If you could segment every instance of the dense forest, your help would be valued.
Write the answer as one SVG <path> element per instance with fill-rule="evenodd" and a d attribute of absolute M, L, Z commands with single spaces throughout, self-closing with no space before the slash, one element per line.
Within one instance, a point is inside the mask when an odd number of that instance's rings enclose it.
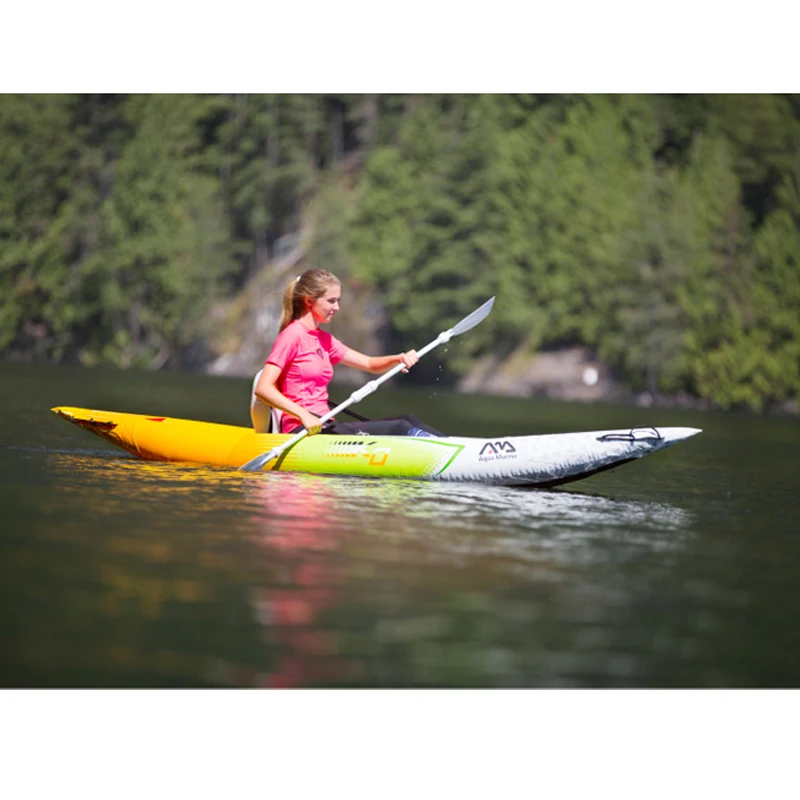
<path fill-rule="evenodd" d="M 630 390 L 690 394 L 724 408 L 765 409 L 800 395 L 800 97 L 778 95 L 10 95 L 0 96 L 0 352 L 6 357 L 143 367 L 202 366 L 211 308 L 271 263 L 282 240 L 310 230 L 305 260 L 374 290 L 386 310 L 391 344 L 423 343 L 496 293 L 496 313 L 443 357 L 452 375 L 463 374 L 479 354 L 507 355 L 572 344 L 588 346 Z"/>

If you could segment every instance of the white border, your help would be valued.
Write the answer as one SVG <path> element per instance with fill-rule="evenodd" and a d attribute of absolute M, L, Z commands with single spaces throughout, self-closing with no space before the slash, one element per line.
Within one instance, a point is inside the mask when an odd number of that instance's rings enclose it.
<path fill-rule="evenodd" d="M 794 691 L 560 691 L 524 690 L 368 691 L 212 690 L 206 691 L 21 691 L 0 693 L 1 744 L 4 755 L 0 787 L 6 797 L 154 798 L 231 798 L 262 797 L 435 798 L 588 797 L 633 798 L 784 797 L 796 783 L 796 742 L 791 734 L 800 704 Z"/>
<path fill-rule="evenodd" d="M 244 3 L 202 4 L 165 0 L 125 4 L 77 0 L 72 3 L 13 4 L 3 12 L 3 45 L 0 49 L 0 92 L 353 92 L 789 92 L 798 90 L 796 31 L 788 4 L 768 0 L 757 4 L 678 0 L 667 5 L 615 0 L 603 2 L 418 2 L 383 4 L 371 2 Z"/>

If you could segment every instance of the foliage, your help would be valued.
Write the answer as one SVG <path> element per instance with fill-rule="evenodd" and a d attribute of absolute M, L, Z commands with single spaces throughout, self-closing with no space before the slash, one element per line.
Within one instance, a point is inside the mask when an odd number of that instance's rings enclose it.
<path fill-rule="evenodd" d="M 123 365 L 161 365 L 173 360 L 203 334 L 203 319 L 209 303 L 224 287 L 224 278 L 232 266 L 226 249 L 229 236 L 215 180 L 200 167 L 197 115 L 204 108 L 195 98 L 134 96 L 127 98 L 14 98 L 13 105 L 3 101 L 2 136 L 13 160 L 4 159 L 2 248 L 3 303 L 1 344 L 58 360 L 71 356 L 88 363 L 108 362 Z M 19 122 L 32 120 L 23 136 Z"/>
<path fill-rule="evenodd" d="M 202 361 L 212 304 L 268 264 L 280 237 L 303 232 L 309 259 L 379 293 L 389 321 L 392 348 L 425 342 L 496 293 L 496 313 L 442 356 L 451 376 L 466 372 L 479 354 L 505 355 L 578 342 L 594 350 L 632 390 L 690 393 L 726 407 L 761 409 L 799 396 L 800 362 L 800 101 L 781 95 L 712 96 L 362 95 L 84 96 L 4 96 L 0 102 L 0 351 L 19 357 L 158 367 Z"/>
<path fill-rule="evenodd" d="M 779 97 L 705 98 L 604 96 L 537 98 L 500 97 L 424 98 L 400 130 L 396 141 L 372 150 L 362 175 L 353 238 L 356 270 L 381 288 L 400 341 L 420 330 L 422 340 L 493 292 L 503 313 L 492 317 L 470 341 L 472 346 L 448 358 L 451 369 L 465 371 L 473 354 L 580 342 L 595 350 L 632 389 L 659 392 L 687 391 L 725 407 L 744 406 L 756 409 L 797 395 L 800 272 L 796 268 L 797 219 L 790 210 L 797 199 L 785 177 L 798 158 L 796 106 Z M 775 189 L 776 174 L 784 176 L 782 189 Z"/>

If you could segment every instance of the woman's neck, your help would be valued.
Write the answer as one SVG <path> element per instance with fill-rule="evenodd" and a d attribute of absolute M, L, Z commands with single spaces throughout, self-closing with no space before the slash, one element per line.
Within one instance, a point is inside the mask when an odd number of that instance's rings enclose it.
<path fill-rule="evenodd" d="M 308 329 L 313 331 L 319 329 L 320 323 L 315 320 L 313 315 L 310 311 L 298 317 L 297 320 Z"/>

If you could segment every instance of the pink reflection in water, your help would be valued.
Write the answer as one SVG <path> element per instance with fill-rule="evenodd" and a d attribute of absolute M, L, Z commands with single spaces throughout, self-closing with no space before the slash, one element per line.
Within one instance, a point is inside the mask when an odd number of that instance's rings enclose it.
<path fill-rule="evenodd" d="M 264 678 L 262 685 L 271 688 L 293 688 L 322 683 L 334 683 L 352 679 L 355 668 L 336 655 L 339 650 L 336 634 L 323 629 L 322 614 L 339 603 L 341 588 L 347 578 L 344 568 L 335 564 L 342 533 L 330 520 L 332 497 L 323 480 L 289 476 L 265 476 L 249 490 L 250 499 L 259 511 L 250 518 L 258 525 L 259 543 L 277 569 L 282 586 L 257 589 L 253 600 L 258 621 L 265 626 L 265 634 L 280 647 L 276 668 Z"/>

